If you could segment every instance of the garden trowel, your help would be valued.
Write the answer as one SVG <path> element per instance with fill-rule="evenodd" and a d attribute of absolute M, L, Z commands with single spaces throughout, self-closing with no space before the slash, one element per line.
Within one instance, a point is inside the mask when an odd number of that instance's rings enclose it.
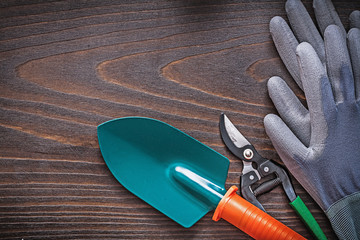
<path fill-rule="evenodd" d="M 236 194 L 237 187 L 233 186 L 226 192 L 225 185 L 229 164 L 229 160 L 215 151 L 183 132 L 163 122 L 154 119 L 139 117 L 128 117 L 108 121 L 98 126 L 98 136 L 100 148 L 104 159 L 111 172 L 122 185 L 137 196 L 184 227 L 190 227 L 211 210 L 215 209 L 213 220 L 218 221 L 221 217 L 256 239 L 304 239 L 304 238 Z"/>

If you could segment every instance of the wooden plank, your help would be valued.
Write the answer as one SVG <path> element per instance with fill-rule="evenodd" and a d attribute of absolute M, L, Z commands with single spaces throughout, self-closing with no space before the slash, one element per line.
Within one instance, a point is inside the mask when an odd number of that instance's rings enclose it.
<path fill-rule="evenodd" d="M 300 98 L 305 98 L 292 80 L 277 54 L 268 30 L 268 23 L 273 16 L 279 15 L 285 17 L 284 1 L 198 1 L 162 0 L 150 2 L 145 0 L 129 1 L 34 1 L 7 0 L 0 3 L 0 136 L 0 239 L 242 239 L 250 238 L 224 221 L 213 223 L 210 213 L 189 229 L 183 228 L 135 197 L 116 181 L 104 163 L 97 142 L 96 125 L 113 118 L 129 116 L 146 116 L 164 121 L 184 131 L 228 157 L 231 162 L 227 186 L 238 185 L 242 165 L 224 146 L 219 136 L 218 121 L 221 112 L 226 112 L 236 124 L 265 156 L 281 162 L 264 131 L 263 116 L 275 110 L 267 94 L 266 81 L 270 76 L 279 75 L 285 79 Z M 307 238 L 311 236 L 289 205 L 285 195 L 279 187 L 259 198 L 270 214 Z M 293 179 L 296 191 L 303 198 L 330 239 L 335 237 L 326 216 L 299 184 Z M 348 27 L 347 18 L 351 10 L 360 8 L 359 1 L 335 1 L 335 5 L 344 23 Z M 304 4 L 311 12 L 311 1 Z"/>

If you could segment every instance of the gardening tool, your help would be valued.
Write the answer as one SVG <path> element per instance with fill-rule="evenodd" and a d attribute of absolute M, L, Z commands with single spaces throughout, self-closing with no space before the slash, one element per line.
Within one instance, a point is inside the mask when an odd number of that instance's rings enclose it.
<path fill-rule="evenodd" d="M 213 220 L 218 221 L 221 217 L 256 239 L 304 239 L 304 238 L 236 194 L 237 187 L 233 186 L 226 192 L 225 185 L 229 163 L 228 159 L 186 134 L 179 130 L 163 122 L 154 119 L 138 117 L 128 117 L 108 121 L 98 126 L 98 136 L 100 148 L 104 159 L 111 172 L 122 185 L 137 196 L 184 227 L 190 227 L 211 210 L 215 209 Z"/>
<path fill-rule="evenodd" d="M 220 118 L 220 130 L 221 136 L 226 146 L 234 155 L 242 160 L 243 164 L 243 168 L 241 178 L 241 192 L 243 197 L 248 201 L 257 207 L 265 211 L 265 210 L 261 203 L 257 200 L 257 196 L 268 192 L 281 184 L 290 202 L 290 206 L 295 210 L 302 220 L 317 239 L 326 239 L 325 235 L 309 210 L 299 196 L 296 196 L 294 189 L 288 176 L 286 171 L 279 165 L 270 160 L 264 158 L 258 153 L 254 147 L 240 132 L 233 124 L 225 114 L 222 114 Z M 263 178 L 271 175 L 275 175 L 275 178 L 274 178 L 262 183 L 256 187 L 253 187 Z"/>

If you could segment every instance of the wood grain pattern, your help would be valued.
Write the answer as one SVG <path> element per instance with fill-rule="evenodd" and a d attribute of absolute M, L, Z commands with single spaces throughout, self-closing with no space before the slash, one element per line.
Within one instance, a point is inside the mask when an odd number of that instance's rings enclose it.
<path fill-rule="evenodd" d="M 218 121 L 221 112 L 226 112 L 240 129 L 259 150 L 262 155 L 281 162 L 264 131 L 263 116 L 275 110 L 267 94 L 266 80 L 273 75 L 283 76 L 301 99 L 305 97 L 291 80 L 274 47 L 268 29 L 269 20 L 276 15 L 285 16 L 284 1 L 233 1 L 229 0 L 213 1 L 190 0 L 128 1 L 93 0 L 85 1 L 6 0 L 0 2 L 0 167 L 0 239 L 251 239 L 245 234 L 223 221 L 216 223 L 211 220 L 211 212 L 189 229 L 183 228 L 135 197 L 117 182 L 106 167 L 99 151 L 96 132 L 96 125 L 113 118 L 137 115 L 160 119 L 180 129 L 228 157 L 231 161 L 227 186 L 238 185 L 242 163 L 227 151 L 219 136 Z M 282 188 L 278 188 L 259 198 L 270 214 L 307 238 L 311 236 L 289 205 Z M 330 239 L 336 238 L 323 212 L 297 182 L 293 179 L 296 191 L 304 200 Z M 352 9 L 360 9 L 360 1 L 335 1 L 335 5 L 345 25 Z M 311 1 L 304 4 L 311 12 Z"/>

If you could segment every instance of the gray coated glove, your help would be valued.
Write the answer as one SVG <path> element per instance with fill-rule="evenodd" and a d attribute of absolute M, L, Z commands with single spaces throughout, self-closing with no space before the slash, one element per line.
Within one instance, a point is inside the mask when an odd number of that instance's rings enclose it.
<path fill-rule="evenodd" d="M 264 120 L 266 131 L 283 161 L 290 171 L 315 200 L 327 215 L 337 236 L 341 239 L 360 239 L 360 29 L 352 28 L 347 35 L 330 1 L 314 1 L 314 7 L 319 29 L 323 31 L 324 41 L 304 7 L 300 1 L 293 0 L 286 3 L 286 8 L 289 20 L 296 37 L 282 18 L 274 17 L 270 23 L 270 30 L 277 49 L 284 63 L 296 82 L 305 92 L 308 109 L 304 107 L 295 95 L 280 77 L 272 77 L 267 84 L 270 96 L 281 117 L 271 114 L 267 115 Z M 360 11 L 355 11 L 350 15 L 351 27 L 359 27 Z"/>

